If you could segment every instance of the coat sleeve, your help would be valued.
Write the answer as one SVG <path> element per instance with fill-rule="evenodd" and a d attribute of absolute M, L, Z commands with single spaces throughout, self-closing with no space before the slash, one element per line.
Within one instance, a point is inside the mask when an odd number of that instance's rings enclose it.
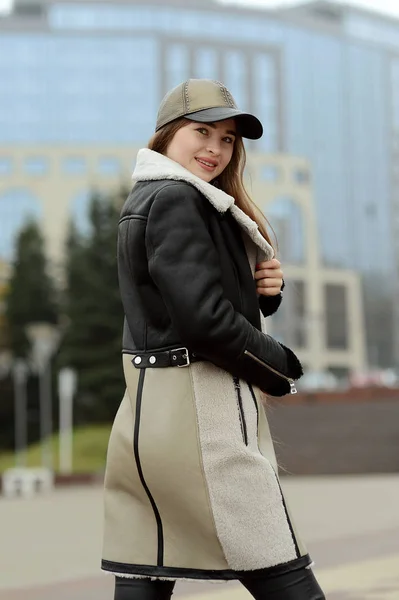
<path fill-rule="evenodd" d="M 283 292 L 285 286 L 285 282 L 283 280 L 281 291 L 278 295 L 274 296 L 262 296 L 264 295 L 259 296 L 259 306 L 262 313 L 264 317 L 270 316 L 276 312 L 280 306 L 283 296 L 282 292 Z"/>
<path fill-rule="evenodd" d="M 246 379 L 269 393 L 270 372 L 267 365 L 296 380 L 302 373 L 301 365 L 295 355 L 272 338 L 259 331 L 240 313 L 236 311 L 230 301 L 224 296 L 221 280 L 221 270 L 219 258 L 208 228 L 208 218 L 204 198 L 196 189 L 186 183 L 176 182 L 161 189 L 157 194 L 150 209 L 146 231 L 146 243 L 149 271 L 154 283 L 159 289 L 173 325 L 180 337 L 182 344 L 203 358 L 239 377 Z M 283 393 L 276 393 L 272 395 L 282 395 L 288 391 L 285 384 Z M 251 359 L 247 352 L 256 357 Z"/>

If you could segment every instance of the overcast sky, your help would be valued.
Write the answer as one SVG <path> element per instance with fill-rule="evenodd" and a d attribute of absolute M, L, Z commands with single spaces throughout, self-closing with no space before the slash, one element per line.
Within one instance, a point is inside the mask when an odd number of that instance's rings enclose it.
<path fill-rule="evenodd" d="M 342 2 L 390 14 L 399 17 L 399 0 L 347 0 L 347 2 Z M 219 2 L 224 3 L 238 4 L 250 6 L 262 7 L 283 5 L 298 3 L 293 0 L 218 0 Z M 0 0 L 0 10 L 6 10 L 11 4 L 12 0 Z M 340 3 L 342 0 L 333 0 Z"/>

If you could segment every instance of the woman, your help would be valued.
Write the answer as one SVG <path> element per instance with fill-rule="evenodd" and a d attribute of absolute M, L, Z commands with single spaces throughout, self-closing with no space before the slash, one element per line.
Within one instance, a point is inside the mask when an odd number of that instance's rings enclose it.
<path fill-rule="evenodd" d="M 294 381 L 302 375 L 301 364 L 293 353 L 262 331 L 262 318 L 276 311 L 281 301 L 282 274 L 261 215 L 245 192 L 242 180 L 245 157 L 242 137 L 257 139 L 262 135 L 262 125 L 255 116 L 239 111 L 226 87 L 211 80 L 189 80 L 168 93 L 160 106 L 155 133 L 147 148 L 139 151 L 133 178 L 135 185 L 122 210 L 118 241 L 118 264 L 121 295 L 125 312 L 123 355 L 126 391 L 113 426 L 108 451 L 105 484 L 105 524 L 102 568 L 116 575 L 115 600 L 170 598 L 176 580 L 240 580 L 256 599 L 317 600 L 324 598 L 310 567 L 312 562 L 295 529 L 280 487 L 274 450 L 260 397 L 261 391 L 277 396 L 296 391 Z"/>

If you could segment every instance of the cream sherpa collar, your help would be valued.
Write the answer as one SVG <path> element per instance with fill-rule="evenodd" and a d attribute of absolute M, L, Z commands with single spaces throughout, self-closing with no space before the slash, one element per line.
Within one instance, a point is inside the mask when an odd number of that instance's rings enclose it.
<path fill-rule="evenodd" d="M 229 210 L 237 222 L 257 246 L 263 251 L 266 260 L 272 258 L 274 254 L 273 249 L 260 233 L 257 224 L 235 205 L 234 198 L 212 185 L 204 181 L 190 172 L 179 164 L 165 156 L 159 153 L 146 148 L 139 150 L 137 157 L 136 164 L 132 177 L 133 181 L 163 180 L 164 179 L 184 181 L 188 182 L 201 192 L 219 212 L 223 213 Z"/>

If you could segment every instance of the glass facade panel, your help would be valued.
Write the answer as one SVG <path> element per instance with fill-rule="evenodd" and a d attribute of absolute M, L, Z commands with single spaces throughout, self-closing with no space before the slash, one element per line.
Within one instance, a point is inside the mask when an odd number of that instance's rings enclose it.
<path fill-rule="evenodd" d="M 248 73 L 248 67 L 246 55 L 241 51 L 229 50 L 223 53 L 223 82 L 232 94 L 238 106 L 242 110 L 248 110 L 249 108 L 248 94 L 249 90 Z"/>
<path fill-rule="evenodd" d="M 349 246 L 348 251 L 353 260 L 353 266 L 369 273 L 375 270 L 375 263 L 369 252 L 370 239 L 380 239 L 379 252 L 383 271 L 386 276 L 392 273 L 394 262 L 391 241 L 386 232 L 390 230 L 391 218 L 390 209 L 391 187 L 390 177 L 391 149 L 388 142 L 387 115 L 387 85 L 385 67 L 382 55 L 377 50 L 363 49 L 351 46 L 347 57 L 351 80 L 347 80 L 348 92 L 346 100 L 351 117 L 346 122 L 345 140 L 347 145 L 345 173 L 347 173 L 349 186 L 347 204 L 350 210 L 351 223 L 348 222 L 346 237 Z M 380 209 L 377 214 L 370 214 L 368 208 L 377 202 Z"/>
<path fill-rule="evenodd" d="M 90 6 L 86 5 L 81 6 L 64 4 L 60 3 L 51 7 L 48 16 L 50 27 L 57 29 L 69 28 L 82 29 L 130 29 L 151 27 L 157 17 L 154 7 L 146 6 L 137 6 L 131 7 L 124 5 L 101 5 L 99 4 Z"/>
<path fill-rule="evenodd" d="M 166 50 L 165 63 L 164 61 L 166 76 L 166 88 L 165 92 L 175 87 L 190 77 L 190 59 L 189 50 L 187 46 L 183 44 L 179 44 L 168 44 Z"/>
<path fill-rule="evenodd" d="M 265 19 L 259 19 L 243 14 L 229 14 L 225 9 L 219 12 L 178 7 L 148 6 L 144 4 L 136 6 L 118 5 L 69 5 L 65 3 L 60 3 L 49 8 L 49 21 L 51 28 L 60 30 L 72 28 L 78 30 L 90 30 L 94 29 L 124 31 L 140 31 L 151 28 L 154 32 L 164 32 L 170 35 L 174 33 L 190 39 L 194 36 L 212 39 L 223 40 L 230 44 L 232 39 L 241 43 L 262 45 L 267 41 L 282 41 L 286 33 L 286 28 L 276 21 L 269 18 Z"/>
<path fill-rule="evenodd" d="M 354 37 L 387 46 L 399 48 L 399 26 L 394 23 L 384 22 L 379 18 L 373 19 L 365 16 L 357 15 L 350 15 L 346 20 L 345 28 L 348 33 Z"/>
<path fill-rule="evenodd" d="M 391 68 L 391 89 L 392 97 L 393 119 L 393 125 L 396 131 L 399 132 L 399 59 L 397 59 L 392 61 Z"/>
<path fill-rule="evenodd" d="M 7 35 L 1 38 L 1 50 L 8 55 L 8 65 L 0 61 L 0 81 L 8 81 L 9 89 L 0 94 L 0 143 L 15 142 L 37 143 L 66 142 L 132 142 L 143 143 L 151 135 L 159 97 L 159 84 L 156 72 L 158 65 L 157 41 L 148 38 L 118 39 L 111 37 L 48 36 L 41 34 Z"/>
<path fill-rule="evenodd" d="M 372 267 L 367 241 L 377 234 L 382 241 L 383 262 L 388 272 L 393 269 L 391 243 L 385 233 L 389 228 L 389 177 L 387 169 L 390 162 L 389 147 L 386 141 L 387 128 L 386 67 L 380 51 L 318 34 L 297 30 L 287 37 L 284 59 L 285 77 L 285 124 L 286 148 L 289 153 L 307 158 L 311 165 L 322 257 L 325 264 L 340 267 L 345 266 L 367 270 Z M 374 223 L 374 234 L 364 208 L 375 197 L 385 208 Z"/>
<path fill-rule="evenodd" d="M 195 52 L 194 59 L 194 66 L 193 77 L 198 78 L 205 78 L 218 80 L 221 79 L 219 71 L 219 53 L 215 49 L 203 47 L 199 47 Z"/>
<path fill-rule="evenodd" d="M 264 135 L 256 144 L 264 151 L 269 152 L 277 151 L 279 147 L 279 126 L 280 128 L 278 109 L 277 72 L 275 58 L 272 54 L 256 54 L 253 61 L 253 77 L 255 88 L 253 92 L 254 111 L 261 121 L 264 128 Z"/>

